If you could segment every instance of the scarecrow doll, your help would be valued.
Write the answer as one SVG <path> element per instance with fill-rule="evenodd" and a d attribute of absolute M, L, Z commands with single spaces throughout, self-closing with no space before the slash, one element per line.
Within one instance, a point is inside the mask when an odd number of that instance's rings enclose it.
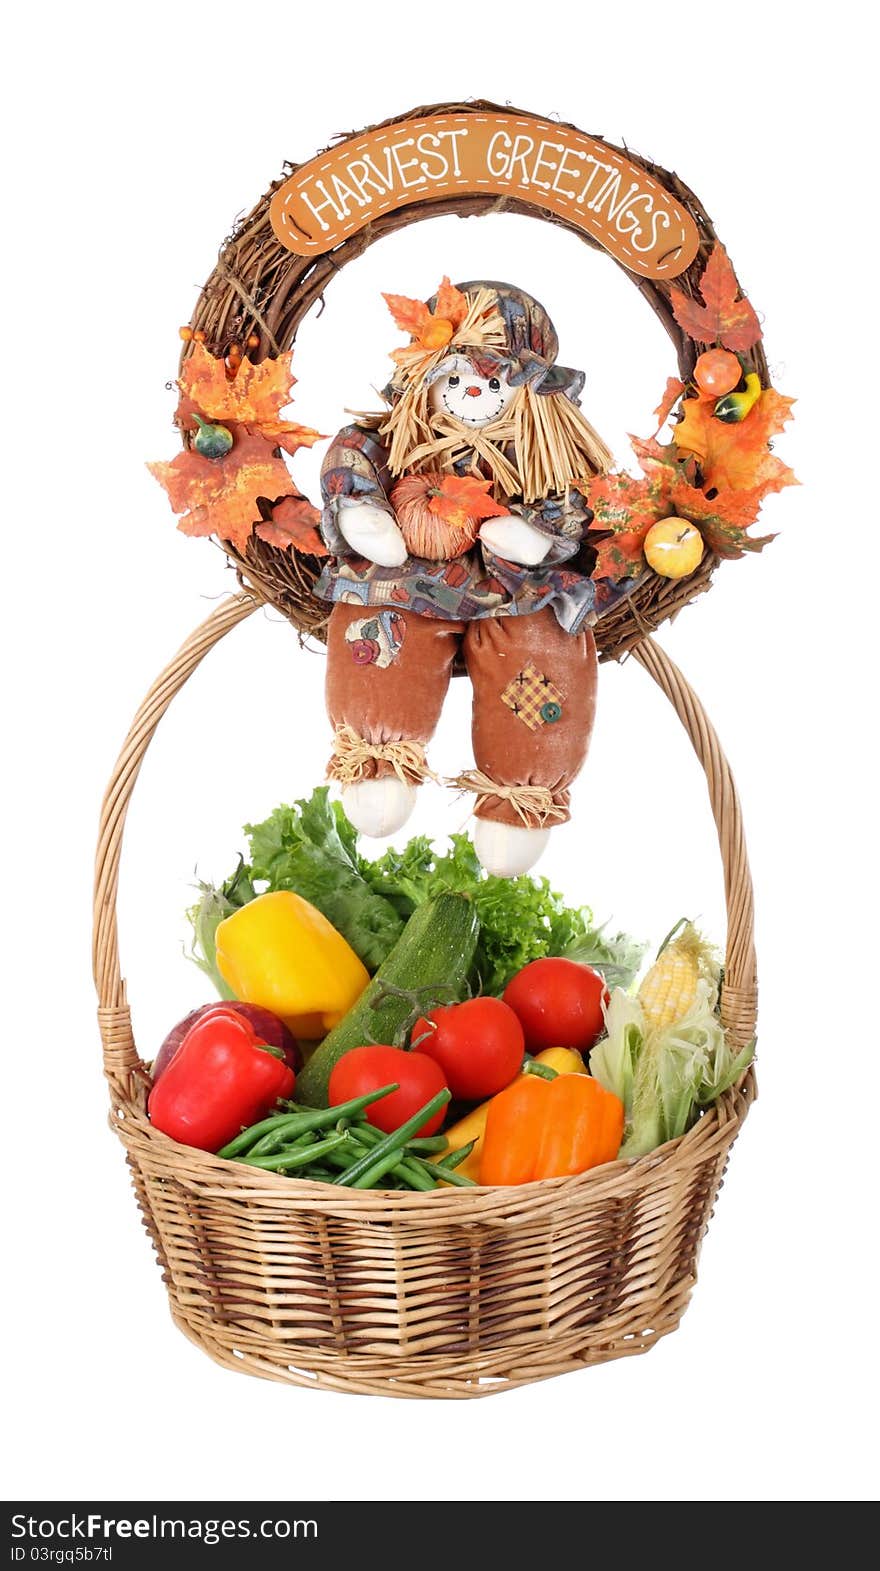
<path fill-rule="evenodd" d="M 556 364 L 558 337 L 543 307 L 523 290 L 495 282 L 444 282 L 429 303 L 385 295 L 396 324 L 411 334 L 410 344 L 393 352 L 396 370 L 383 394 L 384 412 L 359 417 L 333 440 L 322 466 L 323 536 L 330 555 L 315 592 L 333 603 L 328 632 L 327 705 L 335 733 L 329 776 L 341 782 L 344 811 L 363 834 L 381 837 L 400 829 L 413 809 L 418 784 L 434 776 L 425 758 L 457 660 L 473 683 L 473 762 L 449 784 L 475 794 L 475 847 L 486 870 L 506 877 L 525 872 L 538 860 L 552 827 L 569 819 L 569 787 L 584 762 L 593 724 L 596 692 L 595 589 L 587 567 L 576 562 L 591 515 L 583 497 L 588 481 L 609 468 L 612 456 L 578 407 L 584 374 Z"/>

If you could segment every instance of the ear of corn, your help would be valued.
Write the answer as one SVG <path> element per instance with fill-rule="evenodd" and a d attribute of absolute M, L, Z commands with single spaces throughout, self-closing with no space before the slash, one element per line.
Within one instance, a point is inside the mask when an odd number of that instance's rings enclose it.
<path fill-rule="evenodd" d="M 639 987 L 638 996 L 649 1029 L 664 1029 L 688 1014 L 697 1001 L 699 983 L 703 981 L 710 983 L 713 993 L 717 993 L 720 974 L 720 967 L 714 951 L 691 922 L 686 922 L 680 931 L 667 942 Z"/>

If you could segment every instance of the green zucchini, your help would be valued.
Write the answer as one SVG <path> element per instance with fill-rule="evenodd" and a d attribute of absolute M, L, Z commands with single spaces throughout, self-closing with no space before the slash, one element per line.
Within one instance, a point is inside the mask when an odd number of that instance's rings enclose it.
<path fill-rule="evenodd" d="M 423 999 L 427 1010 L 439 1003 L 454 1003 L 465 997 L 479 932 L 479 922 L 470 897 L 449 891 L 416 908 L 399 939 L 356 1004 L 322 1042 L 296 1080 L 296 1101 L 311 1106 L 327 1106 L 330 1074 L 338 1061 L 351 1049 L 373 1042 L 392 1045 L 396 1034 L 412 1011 L 413 999 L 385 989 L 399 989 Z"/>

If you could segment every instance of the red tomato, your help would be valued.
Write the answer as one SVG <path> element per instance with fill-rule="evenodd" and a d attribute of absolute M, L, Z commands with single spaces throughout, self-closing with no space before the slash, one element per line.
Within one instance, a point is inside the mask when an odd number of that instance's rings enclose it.
<path fill-rule="evenodd" d="M 492 1096 L 511 1082 L 521 1069 L 525 1048 L 523 1029 L 514 1011 L 504 1001 L 491 997 L 480 997 L 460 1004 L 437 1008 L 426 1018 L 420 1018 L 413 1027 L 411 1038 L 416 1055 L 427 1055 L 438 1064 L 454 1097 L 467 1101 L 482 1100 Z"/>
<path fill-rule="evenodd" d="M 510 982 L 504 992 L 504 1000 L 516 1013 L 523 1027 L 528 1051 L 535 1053 L 557 1046 L 573 1048 L 582 1052 L 588 1052 L 604 1030 L 603 1000 L 607 1001 L 608 994 L 603 978 L 589 966 L 562 958 L 543 958 L 528 964 Z"/>
<path fill-rule="evenodd" d="M 369 1106 L 366 1111 L 368 1121 L 386 1133 L 392 1133 L 447 1085 L 439 1064 L 423 1055 L 386 1045 L 366 1045 L 347 1051 L 334 1068 L 329 1079 L 329 1104 L 335 1106 L 395 1082 L 399 1089 Z M 431 1135 L 439 1129 L 447 1110 L 443 1107 L 419 1128 L 418 1136 Z"/>

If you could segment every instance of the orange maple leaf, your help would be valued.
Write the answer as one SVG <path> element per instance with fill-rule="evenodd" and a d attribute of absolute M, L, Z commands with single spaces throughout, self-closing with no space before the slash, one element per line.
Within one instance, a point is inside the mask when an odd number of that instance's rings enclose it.
<path fill-rule="evenodd" d="M 291 389 L 295 381 L 291 368 L 292 351 L 257 363 L 246 358 L 242 360 L 234 377 L 228 378 L 224 358 L 213 356 L 202 344 L 195 343 L 182 368 L 178 383 L 181 394 L 181 417 L 189 419 L 193 408 L 211 420 L 261 426 L 265 422 L 277 421 L 281 409 L 290 403 Z"/>
<path fill-rule="evenodd" d="M 758 342 L 762 335 L 756 312 L 745 297 L 736 298 L 739 288 L 732 266 L 722 245 L 717 242 L 710 255 L 699 283 L 703 304 L 691 298 L 674 286 L 670 286 L 670 300 L 676 321 L 691 338 L 703 344 L 719 344 L 729 349 L 745 351 Z"/>
<path fill-rule="evenodd" d="M 311 448 L 315 442 L 324 439 L 323 435 L 315 429 L 290 421 L 270 420 L 261 422 L 257 425 L 248 421 L 246 428 L 249 433 L 263 436 L 276 447 L 280 447 L 293 457 L 299 449 L 304 447 Z"/>
<path fill-rule="evenodd" d="M 769 443 L 791 417 L 792 400 L 769 388 L 764 391 L 743 422 L 728 425 L 714 417 L 712 404 L 703 400 L 688 397 L 682 405 L 682 418 L 674 431 L 674 443 L 681 453 L 693 455 L 699 463 L 705 489 L 748 490 L 757 486 L 763 487 L 765 493 L 796 482 L 792 470 L 770 452 Z"/>
<path fill-rule="evenodd" d="M 489 493 L 493 482 L 470 476 L 447 475 L 439 487 L 433 490 L 428 505 L 430 510 L 448 522 L 460 526 L 470 519 L 485 519 L 506 514 L 509 509 L 497 503 Z"/>
<path fill-rule="evenodd" d="M 721 558 L 739 558 L 748 551 L 759 551 L 776 536 L 750 537 L 746 532 L 757 516 L 768 487 L 761 484 L 748 490 L 717 490 L 711 498 L 682 478 L 677 478 L 670 491 L 670 505 L 676 515 L 694 524 L 700 531 L 709 549 Z"/>
<path fill-rule="evenodd" d="M 300 552 L 324 558 L 329 553 L 317 528 L 321 514 L 305 497 L 291 494 L 273 506 L 271 521 L 262 521 L 256 525 L 255 532 L 259 538 L 280 549 L 293 549 Z"/>
<path fill-rule="evenodd" d="M 383 297 L 395 323 L 401 330 L 409 333 L 416 338 L 432 316 L 424 301 L 398 295 L 383 292 Z"/>
<path fill-rule="evenodd" d="M 451 284 L 448 276 L 444 276 L 438 289 L 434 312 L 422 301 L 399 295 L 383 294 L 396 325 L 410 334 L 416 345 L 425 350 L 434 351 L 445 347 L 467 315 L 468 305 L 466 296 Z M 411 353 L 412 344 L 405 349 L 394 351 L 392 358 L 399 359 Z"/>
<path fill-rule="evenodd" d="M 193 450 L 182 452 L 172 462 L 152 462 L 146 466 L 167 492 L 173 511 L 182 515 L 178 526 L 186 535 L 200 536 L 215 534 L 242 549 L 260 517 L 258 497 L 271 501 L 290 491 L 290 476 L 283 461 L 274 455 L 271 442 L 254 434 L 234 432 L 234 446 L 223 459 L 207 459 Z"/>
<path fill-rule="evenodd" d="M 467 295 L 451 284 L 449 277 L 445 274 L 437 291 L 435 315 L 449 321 L 455 330 L 462 325 L 467 315 L 468 309 Z"/>
<path fill-rule="evenodd" d="M 242 360 L 234 377 L 228 378 L 224 358 L 212 356 L 201 344 L 195 343 L 177 381 L 180 393 L 175 419 L 180 430 L 195 430 L 197 413 L 213 421 L 243 425 L 250 434 L 264 436 L 293 456 L 301 447 L 310 447 L 323 435 L 312 428 L 280 418 L 279 411 L 289 403 L 291 389 L 295 382 L 291 369 L 292 351 L 256 364 L 247 359 Z"/>
<path fill-rule="evenodd" d="M 678 378 L 668 377 L 666 387 L 660 402 L 654 412 L 658 424 L 656 428 L 658 432 L 663 426 L 685 389 L 685 384 Z"/>
<path fill-rule="evenodd" d="M 594 542 L 597 558 L 591 577 L 617 581 L 640 571 L 644 564 L 643 545 L 645 537 L 656 520 L 670 514 L 669 492 L 674 476 L 674 469 L 659 457 L 645 478 L 635 478 L 623 472 L 608 473 L 593 480 L 588 488 L 587 501 L 594 515 L 588 530 L 608 534 L 608 538 Z M 645 444 L 646 449 L 650 445 L 662 454 L 656 444 Z"/>

